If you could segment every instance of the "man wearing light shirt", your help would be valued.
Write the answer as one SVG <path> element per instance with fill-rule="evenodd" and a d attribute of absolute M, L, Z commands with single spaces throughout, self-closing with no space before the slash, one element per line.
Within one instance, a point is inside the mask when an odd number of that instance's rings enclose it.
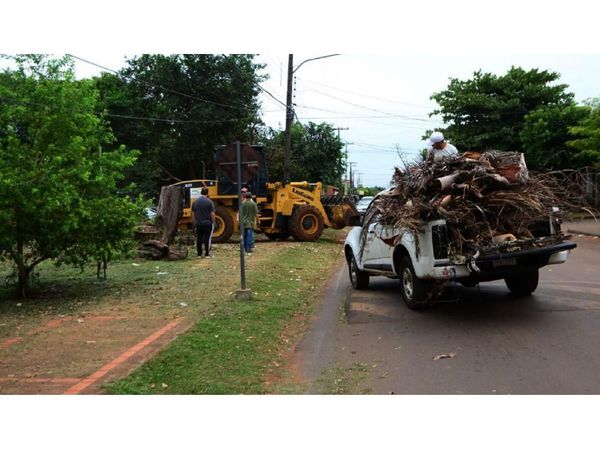
<path fill-rule="evenodd" d="M 432 160 L 436 161 L 445 157 L 458 155 L 458 151 L 455 146 L 445 141 L 443 134 L 440 132 L 433 132 L 427 142 L 428 146 L 427 155 L 427 160 Z"/>

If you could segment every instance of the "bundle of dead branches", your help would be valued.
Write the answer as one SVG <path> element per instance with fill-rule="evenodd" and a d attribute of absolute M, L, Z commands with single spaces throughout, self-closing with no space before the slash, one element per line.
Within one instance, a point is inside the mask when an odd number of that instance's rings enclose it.
<path fill-rule="evenodd" d="M 393 180 L 395 187 L 380 195 L 364 219 L 363 240 L 369 225 L 375 221 L 411 232 L 416 236 L 426 220 L 446 219 L 450 242 L 450 255 L 471 256 L 488 248 L 499 248 L 498 243 L 505 241 L 518 241 L 520 246 L 527 242 L 537 242 L 535 238 L 543 234 L 539 229 L 541 223 L 547 223 L 553 207 L 558 207 L 563 212 L 580 208 L 568 194 L 569 188 L 559 183 L 556 177 L 529 173 L 522 154 L 517 152 L 488 151 L 484 153 L 469 152 L 435 161 L 425 161 L 409 165 L 403 170 L 396 168 Z"/>

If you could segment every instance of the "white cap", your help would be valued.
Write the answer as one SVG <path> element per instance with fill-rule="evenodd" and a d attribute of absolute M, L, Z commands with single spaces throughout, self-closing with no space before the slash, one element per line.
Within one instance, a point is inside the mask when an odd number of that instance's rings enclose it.
<path fill-rule="evenodd" d="M 442 133 L 440 132 L 433 132 L 427 141 L 429 145 L 431 145 L 444 141 L 444 137 Z"/>

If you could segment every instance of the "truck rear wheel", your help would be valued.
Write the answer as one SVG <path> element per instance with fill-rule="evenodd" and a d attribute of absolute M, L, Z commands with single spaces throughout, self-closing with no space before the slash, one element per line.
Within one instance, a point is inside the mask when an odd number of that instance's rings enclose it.
<path fill-rule="evenodd" d="M 408 308 L 415 310 L 420 310 L 426 308 L 427 305 L 426 300 L 432 289 L 431 283 L 417 278 L 411 261 L 410 256 L 406 255 L 401 258 L 398 268 L 398 273 L 401 286 L 401 293 L 404 301 Z"/>
<path fill-rule="evenodd" d="M 222 243 L 227 242 L 230 238 L 233 232 L 233 220 L 227 209 L 221 206 L 217 206 L 215 209 L 215 214 L 216 218 L 212 237 L 212 242 L 217 243 Z"/>
<path fill-rule="evenodd" d="M 368 288 L 370 278 L 368 273 L 361 271 L 358 267 L 357 263 L 353 254 L 348 259 L 349 275 L 351 283 L 354 289 L 360 290 Z"/>
<path fill-rule="evenodd" d="M 530 271 L 509 277 L 505 278 L 506 285 L 514 296 L 519 297 L 530 295 L 537 288 L 539 279 L 539 269 L 535 269 Z"/>
<path fill-rule="evenodd" d="M 310 205 L 304 205 L 296 208 L 289 220 L 289 231 L 296 241 L 315 241 L 321 236 L 324 226 L 323 218 L 318 210 L 314 207 Z"/>

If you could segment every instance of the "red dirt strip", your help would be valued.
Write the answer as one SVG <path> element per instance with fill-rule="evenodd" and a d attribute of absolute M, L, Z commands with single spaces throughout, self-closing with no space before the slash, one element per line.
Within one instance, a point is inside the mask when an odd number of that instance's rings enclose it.
<path fill-rule="evenodd" d="M 110 371 L 114 369 L 123 363 L 128 359 L 146 347 L 179 324 L 184 318 L 178 318 L 160 329 L 141 342 L 135 345 L 101 368 L 89 376 L 80 381 L 65 391 L 64 393 L 69 395 L 78 394 L 96 382 Z"/>

